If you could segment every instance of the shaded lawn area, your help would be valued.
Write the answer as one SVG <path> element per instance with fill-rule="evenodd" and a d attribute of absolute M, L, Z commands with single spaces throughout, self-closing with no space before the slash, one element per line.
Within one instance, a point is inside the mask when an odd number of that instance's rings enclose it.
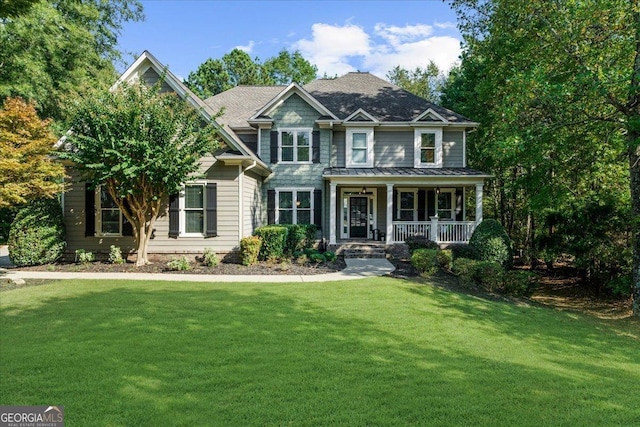
<path fill-rule="evenodd" d="M 518 305 L 459 294 L 419 283 L 387 277 L 339 283 L 245 284 L 155 282 L 59 281 L 0 293 L 0 405 L 64 405 L 68 426 L 126 426 L 401 425 L 541 425 L 568 426 L 639 425 L 640 327 L 636 320 L 607 321 L 525 304 Z"/>

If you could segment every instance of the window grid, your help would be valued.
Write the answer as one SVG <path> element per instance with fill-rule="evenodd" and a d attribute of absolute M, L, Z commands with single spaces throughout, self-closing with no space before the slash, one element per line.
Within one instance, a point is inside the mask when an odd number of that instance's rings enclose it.
<path fill-rule="evenodd" d="M 287 129 L 280 131 L 280 161 L 294 163 L 311 163 L 311 156 L 312 152 L 311 147 L 311 129 Z"/>
<path fill-rule="evenodd" d="M 313 209 L 312 202 L 312 190 L 278 190 L 278 205 L 277 209 L 278 217 L 277 224 L 311 224 L 313 219 L 312 214 Z"/>

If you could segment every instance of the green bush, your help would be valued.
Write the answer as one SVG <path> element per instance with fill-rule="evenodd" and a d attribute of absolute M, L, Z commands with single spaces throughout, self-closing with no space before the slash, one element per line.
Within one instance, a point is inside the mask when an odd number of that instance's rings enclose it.
<path fill-rule="evenodd" d="M 218 266 L 219 262 L 219 260 L 215 252 L 210 248 L 205 248 L 204 253 L 203 251 L 202 264 L 205 266 L 210 267 L 214 267 Z"/>
<path fill-rule="evenodd" d="M 336 260 L 337 256 L 336 256 L 335 252 L 329 251 L 327 251 L 323 254 L 327 261 L 331 262 Z"/>
<path fill-rule="evenodd" d="M 475 286 L 476 284 L 475 274 L 478 261 L 472 259 L 464 258 L 454 258 L 451 269 L 454 274 L 458 276 L 461 283 L 466 286 Z"/>
<path fill-rule="evenodd" d="M 535 288 L 535 280 L 534 282 L 535 275 L 528 271 L 522 270 L 511 270 L 503 272 L 503 285 L 502 290 L 504 294 L 519 296 L 530 296 Z"/>
<path fill-rule="evenodd" d="M 250 266 L 256 264 L 258 260 L 259 255 L 262 244 L 262 240 L 257 236 L 244 237 L 246 238 L 241 239 L 240 244 L 241 259 L 242 264 L 246 266 Z"/>
<path fill-rule="evenodd" d="M 75 262 L 77 263 L 84 264 L 88 264 L 95 261 L 97 259 L 96 258 L 93 252 L 89 251 L 85 251 L 84 249 L 77 249 L 75 252 Z"/>
<path fill-rule="evenodd" d="M 468 244 L 462 243 L 458 243 L 454 244 L 447 245 L 447 249 L 452 251 L 453 259 L 462 258 L 473 259 L 477 259 L 477 254 L 474 248 Z"/>
<path fill-rule="evenodd" d="M 439 266 L 447 270 L 451 269 L 451 264 L 453 260 L 453 255 L 451 250 L 447 249 L 446 250 L 442 250 L 438 251 L 437 256 L 437 262 Z"/>
<path fill-rule="evenodd" d="M 405 241 L 408 247 L 410 255 L 411 253 L 412 255 L 414 251 L 418 249 L 439 249 L 439 245 L 435 242 L 430 240 L 425 236 L 409 236 Z"/>
<path fill-rule="evenodd" d="M 281 259 L 284 255 L 284 251 L 287 239 L 288 229 L 285 227 L 277 225 L 270 226 L 259 227 L 255 230 L 254 234 L 260 238 L 262 242 L 259 255 L 259 259 L 266 260 L 274 260 Z"/>
<path fill-rule="evenodd" d="M 308 257 L 314 254 L 318 254 L 319 252 L 317 249 L 313 248 L 307 248 L 302 252 Z"/>
<path fill-rule="evenodd" d="M 4 208 L 0 208 L 0 244 L 5 244 L 8 240 L 9 234 L 12 222 L 13 222 L 20 208 L 14 207 L 6 207 Z"/>
<path fill-rule="evenodd" d="M 504 270 L 500 264 L 496 262 L 486 261 L 481 261 L 476 264 L 474 275 L 475 282 L 486 290 L 491 292 L 500 290 L 503 285 L 503 276 Z"/>
<path fill-rule="evenodd" d="M 313 253 L 309 256 L 309 260 L 316 263 L 321 263 L 326 262 L 326 259 L 324 255 L 320 253 Z"/>
<path fill-rule="evenodd" d="M 108 259 L 109 263 L 114 264 L 124 264 L 125 260 L 122 255 L 122 252 L 120 248 L 115 246 L 116 245 L 111 245 Z"/>
<path fill-rule="evenodd" d="M 305 229 L 305 239 L 306 237 L 305 247 L 312 247 L 314 244 L 316 239 L 317 227 L 315 224 L 309 224 L 301 226 Z"/>
<path fill-rule="evenodd" d="M 302 250 L 306 247 L 306 230 L 304 226 L 300 226 L 296 224 L 290 224 L 288 225 L 283 225 L 287 230 L 286 243 L 285 248 L 285 252 L 288 256 L 296 252 Z"/>
<path fill-rule="evenodd" d="M 498 221 L 492 219 L 488 219 L 481 222 L 476 228 L 468 244 L 475 250 L 480 261 L 495 262 L 506 268 L 512 267 L 513 255 L 511 241 L 505 230 Z"/>
<path fill-rule="evenodd" d="M 414 268 L 424 276 L 428 276 L 432 275 L 437 272 L 438 266 L 438 250 L 434 249 L 416 249 L 411 256 L 411 263 Z"/>
<path fill-rule="evenodd" d="M 63 254 L 66 245 L 65 238 L 65 230 L 61 205 L 57 199 L 40 199 L 32 202 L 19 211 L 11 225 L 8 241 L 9 256 L 13 264 L 18 266 L 37 265 L 52 263 L 59 259 Z"/>
<path fill-rule="evenodd" d="M 186 256 L 182 256 L 182 257 L 173 258 L 166 264 L 169 270 L 176 271 L 186 271 L 190 269 L 190 264 Z"/>

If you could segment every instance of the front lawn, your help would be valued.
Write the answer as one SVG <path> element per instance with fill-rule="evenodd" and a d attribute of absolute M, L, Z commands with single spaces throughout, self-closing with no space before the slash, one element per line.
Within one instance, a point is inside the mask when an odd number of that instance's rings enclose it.
<path fill-rule="evenodd" d="M 340 283 L 252 284 L 217 284 L 162 282 L 65 281 L 0 292 L 0 405 L 64 405 L 68 426 L 116 426 L 413 425 L 572 426 L 637 425 L 640 420 L 638 389 L 640 382 L 640 325 L 632 320 L 605 321 L 546 308 L 487 300 L 398 279 L 380 278 Z"/>

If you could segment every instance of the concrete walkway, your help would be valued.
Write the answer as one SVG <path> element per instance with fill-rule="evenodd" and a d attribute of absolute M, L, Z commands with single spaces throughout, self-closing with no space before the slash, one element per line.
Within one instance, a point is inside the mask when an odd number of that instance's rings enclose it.
<path fill-rule="evenodd" d="M 348 259 L 346 261 L 347 266 L 344 270 L 332 273 L 313 275 L 217 275 L 195 274 L 149 273 L 109 273 L 75 272 L 22 271 L 12 269 L 8 270 L 0 269 L 0 275 L 11 280 L 28 279 L 90 279 L 113 280 L 148 280 L 171 281 L 210 282 L 266 282 L 273 283 L 296 282 L 321 282 L 338 281 L 358 279 L 366 277 L 382 276 L 394 271 L 395 267 L 386 259 Z M 0 257 L 4 257 L 1 251 Z"/>

